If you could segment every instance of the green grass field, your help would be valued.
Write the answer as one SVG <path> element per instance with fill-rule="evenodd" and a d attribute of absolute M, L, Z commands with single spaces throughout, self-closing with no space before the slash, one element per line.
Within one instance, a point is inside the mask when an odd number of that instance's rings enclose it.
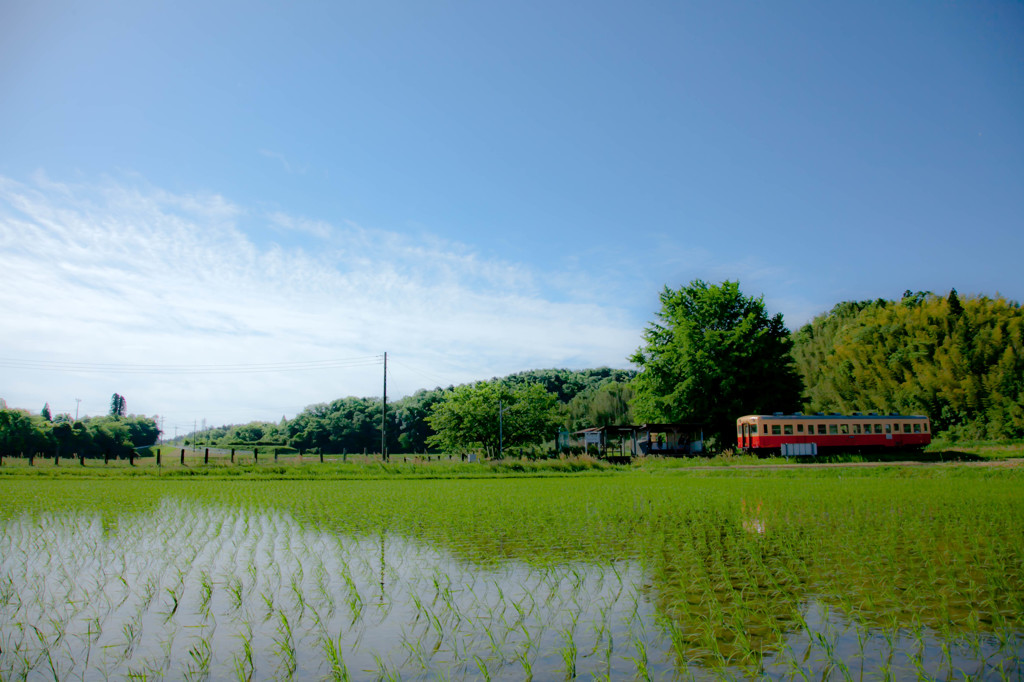
<path fill-rule="evenodd" d="M 467 463 L 393 463 L 390 469 L 450 467 L 449 477 L 422 478 L 366 463 L 269 464 L 249 477 L 186 476 L 121 464 L 54 471 L 0 476 L 0 678 L 371 679 L 485 679 L 892 678 L 1021 679 L 1024 648 L 1024 467 L 959 465 L 817 468 L 645 467 L 459 477 Z M 342 480 L 317 471 L 344 466 L 383 471 Z"/>

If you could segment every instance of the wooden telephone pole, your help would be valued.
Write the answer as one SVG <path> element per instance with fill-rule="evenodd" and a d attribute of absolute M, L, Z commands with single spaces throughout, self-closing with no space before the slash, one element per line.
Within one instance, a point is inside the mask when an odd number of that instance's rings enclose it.
<path fill-rule="evenodd" d="M 384 361 L 383 384 L 382 420 L 381 426 L 382 436 L 381 448 L 382 456 L 382 461 L 389 461 L 386 444 L 386 417 L 387 395 L 387 352 L 385 352 L 383 357 Z"/>

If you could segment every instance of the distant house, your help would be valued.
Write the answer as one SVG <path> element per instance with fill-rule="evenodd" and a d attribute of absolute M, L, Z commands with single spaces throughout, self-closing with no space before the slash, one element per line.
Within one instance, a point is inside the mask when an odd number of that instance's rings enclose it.
<path fill-rule="evenodd" d="M 651 455 L 678 456 L 704 453 L 702 424 L 689 423 L 645 423 L 637 425 L 614 425 L 586 428 L 573 433 L 575 446 L 590 450 L 595 447 L 599 455 L 607 457 L 633 457 Z"/>

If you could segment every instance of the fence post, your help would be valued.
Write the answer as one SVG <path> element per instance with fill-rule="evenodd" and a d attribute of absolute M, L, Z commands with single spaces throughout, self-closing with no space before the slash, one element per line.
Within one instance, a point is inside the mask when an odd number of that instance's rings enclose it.
<path fill-rule="evenodd" d="M 159 447 L 157 447 L 156 452 L 156 464 L 159 468 L 161 465 L 161 451 Z"/>
<path fill-rule="evenodd" d="M 235 462 L 235 448 L 232 448 L 231 451 L 231 458 L 230 460 L 233 465 Z"/>
<path fill-rule="evenodd" d="M 106 465 L 108 462 L 109 456 L 109 452 L 108 450 L 104 450 L 104 464 Z"/>
<path fill-rule="evenodd" d="M 320 463 L 323 463 L 324 461 L 323 452 L 321 447 L 319 450 L 319 457 Z"/>
<path fill-rule="evenodd" d="M 209 462 L 209 448 L 205 448 L 204 460 L 204 464 L 208 464 Z"/>
<path fill-rule="evenodd" d="M 185 465 L 185 450 L 183 447 L 180 452 L 180 461 L 181 465 Z"/>
<path fill-rule="evenodd" d="M 254 464 L 258 464 L 258 448 L 254 448 Z"/>
<path fill-rule="evenodd" d="M 55 453 L 54 460 L 54 466 L 59 466 L 59 450 Z"/>
<path fill-rule="evenodd" d="M 129 454 L 129 460 L 130 466 L 134 466 L 135 451 L 136 450 L 132 449 Z"/>
<path fill-rule="evenodd" d="M 278 460 L 278 453 L 277 448 L 275 448 L 273 449 L 274 461 L 277 462 Z"/>

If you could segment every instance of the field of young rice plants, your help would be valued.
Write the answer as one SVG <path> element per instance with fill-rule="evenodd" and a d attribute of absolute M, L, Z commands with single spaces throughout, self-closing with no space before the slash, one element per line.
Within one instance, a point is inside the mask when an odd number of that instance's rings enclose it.
<path fill-rule="evenodd" d="M 730 471 L 461 480 L 210 480 L 11 478 L 0 482 L 0 679 L 348 679 L 477 680 L 765 678 L 780 679 L 1023 679 L 1024 667 L 1024 477 L 1018 468 L 933 467 L 908 470 Z"/>

